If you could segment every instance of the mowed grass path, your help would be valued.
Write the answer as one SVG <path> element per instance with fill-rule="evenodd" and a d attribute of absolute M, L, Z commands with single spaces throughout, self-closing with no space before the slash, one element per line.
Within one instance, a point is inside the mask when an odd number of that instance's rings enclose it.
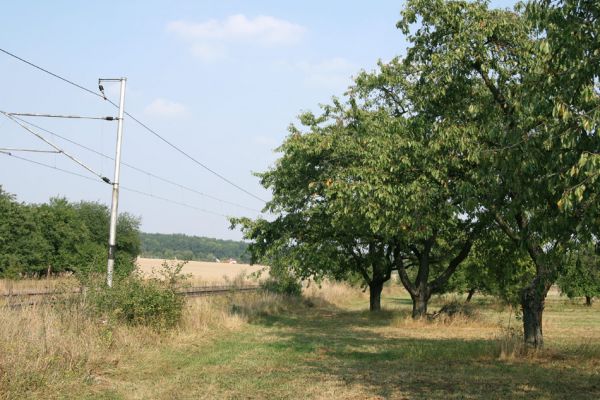
<path fill-rule="evenodd" d="M 351 305 L 342 308 L 329 305 L 300 309 L 276 315 L 257 316 L 239 330 L 215 336 L 199 343 L 175 347 L 165 344 L 143 353 L 103 373 L 100 379 L 75 397 L 129 399 L 451 399 L 600 399 L 600 349 L 598 345 L 600 321 L 600 309 L 566 304 L 563 299 L 550 304 L 548 312 L 547 350 L 540 354 L 503 360 L 499 358 L 498 326 L 491 320 L 508 317 L 490 310 L 486 312 L 486 323 L 459 322 L 450 324 L 415 323 L 406 318 L 406 298 L 388 297 L 385 304 L 393 310 L 374 314 Z M 574 330 L 560 321 L 563 317 Z"/>

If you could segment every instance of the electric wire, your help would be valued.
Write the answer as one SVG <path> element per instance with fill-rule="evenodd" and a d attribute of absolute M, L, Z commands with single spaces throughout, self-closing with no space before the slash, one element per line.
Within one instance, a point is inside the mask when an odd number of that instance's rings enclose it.
<path fill-rule="evenodd" d="M 229 218 L 230 216 L 216 212 L 201 208 L 185 203 L 163 197 L 134 189 L 125 186 L 121 186 L 121 189 L 149 197 L 161 200 L 170 203 L 189 208 L 206 213 L 226 218 Z"/>
<path fill-rule="evenodd" d="M 103 98 L 101 95 L 83 86 L 76 83 L 56 74 L 37 65 L 18 56 L 1 48 L 0 47 L 0 52 L 2 52 L 41 71 L 46 73 L 56 78 L 87 92 L 96 96 Z"/>
<path fill-rule="evenodd" d="M 230 216 L 202 208 L 198 207 L 192 205 L 149 193 L 139 190 L 120 185 L 120 189 L 148 197 L 185 207 L 206 213 L 226 218 L 230 218 Z M 2 154 L 30 163 L 40 166 L 55 170 L 75 176 L 89 180 L 94 182 L 98 182 L 98 180 L 88 176 L 48 164 L 12 154 L 6 151 L 0 150 L 0 154 Z"/>
<path fill-rule="evenodd" d="M 125 114 L 149 132 L 169 146 L 193 162 L 225 182 L 250 196 L 255 199 L 264 203 L 267 203 L 267 201 L 247 190 L 215 171 L 192 156 L 165 138 L 152 129 L 129 113 L 125 111 Z M 115 106 L 118 107 L 115 103 L 108 99 L 105 99 Z"/>
<path fill-rule="evenodd" d="M 230 185 L 243 192 L 251 197 L 264 203 L 268 202 L 267 201 L 240 186 L 212 169 L 162 136 L 131 114 L 126 111 L 124 113 L 139 125 L 176 151 L 178 152 L 196 164 Z M 0 51 L 39 70 L 93 95 L 107 101 L 118 109 L 118 105 L 114 102 L 100 94 L 94 91 L 72 81 L 39 66 L 16 55 L 1 48 Z"/>
<path fill-rule="evenodd" d="M 160 176 L 125 162 L 120 163 L 126 167 L 156 179 L 180 188 L 207 198 L 237 207 L 245 209 L 253 212 L 262 213 L 262 211 L 220 198 L 200 191 L 190 187 Z M 114 161 L 114 157 L 108 155 L 100 152 L 66 137 L 23 119 L 15 117 L 18 120 L 35 128 L 57 137 L 63 140 L 90 152 L 106 159 Z"/>
<path fill-rule="evenodd" d="M 0 150 L 0 154 L 2 154 L 24 161 L 34 164 L 63 172 L 69 174 L 83 178 L 94 182 L 98 182 L 96 179 L 86 175 L 81 174 L 54 166 L 33 160 L 13 154 L 9 152 Z"/>
<path fill-rule="evenodd" d="M 53 148 L 60 153 L 63 154 L 70 159 L 91 173 L 97 176 L 103 181 L 108 184 L 112 184 L 111 180 L 89 167 L 81 161 L 75 157 L 66 152 L 61 148 L 49 141 L 41 135 L 20 122 L 13 117 L 6 113 L 0 110 L 1 115 L 2 114 L 20 126 L 24 129 L 38 138 Z"/>
<path fill-rule="evenodd" d="M 73 119 L 79 119 L 100 120 L 113 121 L 118 120 L 118 117 L 109 116 L 101 117 L 90 116 L 68 115 L 45 114 L 39 113 L 26 113 L 6 112 L 6 114 L 13 116 L 17 116 L 40 117 L 50 118 Z"/>
<path fill-rule="evenodd" d="M 39 153 L 43 153 L 58 154 L 61 152 L 54 150 L 49 150 L 33 149 L 13 148 L 0 148 L 0 151 L 7 152 L 24 152 Z"/>

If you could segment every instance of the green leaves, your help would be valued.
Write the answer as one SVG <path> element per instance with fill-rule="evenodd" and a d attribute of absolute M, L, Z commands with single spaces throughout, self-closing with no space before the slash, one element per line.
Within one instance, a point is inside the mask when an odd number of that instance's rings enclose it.
<path fill-rule="evenodd" d="M 343 276 L 343 271 L 362 271 L 367 281 L 374 276 L 378 259 L 388 266 L 401 257 L 410 259 L 412 250 L 430 242 L 433 256 L 442 265 L 477 224 L 485 225 L 493 218 L 495 231 L 531 259 L 516 263 L 523 273 L 512 275 L 532 279 L 531 270 L 535 270 L 537 284 L 547 285 L 557 275 L 559 255 L 579 237 L 598 232 L 598 177 L 600 173 L 600 138 L 597 131 L 600 120 L 600 47 L 597 2 L 533 1 L 512 11 L 489 9 L 486 1 L 409 0 L 397 25 L 407 36 L 410 44 L 405 57 L 379 64 L 378 72 L 361 72 L 348 92 L 348 102 L 335 99 L 318 115 L 304 113 L 281 148 L 282 156 L 273 169 L 261 175 L 264 186 L 273 190 L 273 199 L 267 207 L 278 215 L 276 221 L 241 221 L 255 254 L 270 258 L 306 277 L 314 274 Z M 477 245 L 482 255 L 494 241 L 483 240 Z M 525 280 L 511 281 L 510 286 L 525 285 Z"/>
<path fill-rule="evenodd" d="M 84 202 L 73 204 L 62 198 L 53 198 L 47 204 L 27 205 L 16 202 L 15 197 L 5 193 L 0 189 L 0 276 L 16 277 L 20 275 L 55 273 L 67 271 L 85 274 L 89 272 L 103 270 L 105 266 L 109 217 L 108 208 L 101 204 Z M 127 214 L 121 214 L 118 221 L 117 260 L 117 273 L 128 274 L 133 268 L 133 263 L 139 252 L 139 220 Z"/>
<path fill-rule="evenodd" d="M 600 256 L 596 250 L 597 243 L 593 241 L 581 243 L 566 255 L 562 267 L 561 275 L 558 281 L 561 291 L 570 298 L 582 296 L 590 296 L 588 297 L 600 296 Z"/>

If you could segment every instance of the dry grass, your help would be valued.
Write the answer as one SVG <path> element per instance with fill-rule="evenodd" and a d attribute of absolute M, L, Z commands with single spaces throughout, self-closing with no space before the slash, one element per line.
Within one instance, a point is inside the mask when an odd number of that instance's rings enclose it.
<path fill-rule="evenodd" d="M 149 328 L 116 324 L 94 318 L 87 314 L 78 298 L 55 305 L 34 306 L 16 310 L 0 307 L 0 399 L 32 397 L 63 397 L 60 393 L 77 393 L 82 382 L 101 385 L 108 371 L 122 363 L 126 363 L 137 355 L 165 345 L 176 348 L 199 344 L 218 334 L 225 334 L 242 328 L 255 313 L 280 311 L 281 307 L 276 304 L 282 300 L 278 297 L 263 293 L 244 293 L 228 296 L 204 297 L 192 299 L 186 304 L 182 320 L 177 329 L 161 334 Z M 237 308 L 241 311 L 243 306 L 243 312 L 231 312 Z"/>
<path fill-rule="evenodd" d="M 340 307 L 345 307 L 358 303 L 356 302 L 364 303 L 365 299 L 368 303 L 369 296 L 367 291 L 366 293 L 362 288 L 352 286 L 346 283 L 340 282 L 325 281 L 321 283 L 311 282 L 303 287 L 303 295 L 308 298 L 322 303 L 323 302 Z"/>
<path fill-rule="evenodd" d="M 0 309 L 0 350 L 2 357 L 0 361 L 0 392 L 6 398 L 23 396 L 28 392 L 54 385 L 63 380 L 64 375 L 77 373 L 87 375 L 93 374 L 98 366 L 111 360 L 103 358 L 114 341 L 136 343 L 135 341 L 123 340 L 123 334 L 117 330 L 108 331 L 96 322 L 88 320 L 81 312 L 74 310 L 59 312 L 54 308 L 43 306 L 20 310 Z"/>
<path fill-rule="evenodd" d="M 89 317 L 75 302 L 58 307 L 37 307 L 14 311 L 0 308 L 0 398 L 113 398 L 118 399 L 225 398 L 305 398 L 309 399 L 342 398 L 356 399 L 379 398 L 484 399 L 521 398 L 551 399 L 556 398 L 584 399 L 600 397 L 600 318 L 597 305 L 587 308 L 553 294 L 549 297 L 545 317 L 546 351 L 526 354 L 522 352 L 520 323 L 511 310 L 481 297 L 473 300 L 481 312 L 418 320 L 410 319 L 410 301 L 405 291 L 396 284 L 385 286 L 383 300 L 383 311 L 368 313 L 368 293 L 345 284 L 327 282 L 319 286 L 312 284 L 304 289 L 304 300 L 257 292 L 189 299 L 180 324 L 176 329 L 159 334 L 146 328 L 115 325 Z M 430 311 L 434 312 L 453 297 L 433 298 Z"/>
<path fill-rule="evenodd" d="M 62 291 L 72 289 L 78 286 L 78 281 L 72 276 L 59 276 L 50 278 L 10 280 L 11 279 L 0 279 L 0 295 L 18 295 L 24 293 L 35 292 Z"/>
<path fill-rule="evenodd" d="M 299 304 L 282 296 L 260 291 L 256 292 L 232 293 L 226 296 L 213 296 L 192 298 L 188 300 L 180 326 L 178 330 L 170 333 L 179 339 L 185 336 L 197 337 L 198 334 L 205 334 L 216 329 L 234 330 L 240 328 L 257 316 L 275 314 L 293 308 Z"/>

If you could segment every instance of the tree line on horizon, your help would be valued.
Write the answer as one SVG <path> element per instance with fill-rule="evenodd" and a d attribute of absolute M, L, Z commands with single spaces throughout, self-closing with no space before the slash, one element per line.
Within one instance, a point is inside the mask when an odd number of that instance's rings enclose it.
<path fill-rule="evenodd" d="M 0 278 L 38 277 L 69 273 L 85 276 L 91 273 L 104 273 L 106 268 L 108 235 L 109 231 L 110 209 L 104 204 L 89 201 L 71 202 L 64 198 L 56 197 L 43 204 L 26 204 L 18 201 L 15 196 L 4 191 L 0 185 Z M 144 233 L 140 231 L 140 219 L 128 213 L 119 213 L 117 227 L 117 247 L 115 272 L 122 276 L 129 275 L 135 268 L 137 256 L 166 259 L 209 261 L 234 259 L 241 262 L 250 262 L 246 243 L 240 241 L 224 240 L 175 234 Z"/>
<path fill-rule="evenodd" d="M 242 241 L 227 240 L 179 234 L 146 233 L 140 232 L 141 248 L 140 256 L 149 258 L 172 259 L 177 259 L 187 261 L 207 261 L 214 262 L 218 260 L 223 261 L 231 259 L 245 263 L 250 262 L 250 256 L 247 252 L 247 244 Z"/>
<path fill-rule="evenodd" d="M 568 295 L 592 297 L 599 294 L 600 182 L 600 136 L 600 4 L 596 1 L 538 0 L 521 3 L 512 10 L 490 8 L 487 1 L 408 0 L 397 25 L 409 43 L 404 56 L 380 63 L 376 71 L 359 73 L 343 99 L 335 98 L 318 113 L 303 112 L 278 151 L 282 154 L 273 167 L 260 175 L 262 185 L 274 193 L 266 208 L 274 219 L 233 218 L 231 223 L 242 228 L 254 261 L 272 265 L 272 272 L 301 279 L 333 279 L 362 282 L 370 291 L 370 310 L 379 310 L 383 285 L 396 273 L 412 299 L 414 319 L 427 315 L 430 296 L 451 291 L 484 291 L 520 305 L 525 343 L 536 348 L 543 347 L 542 318 L 547 292 L 557 282 Z"/>

